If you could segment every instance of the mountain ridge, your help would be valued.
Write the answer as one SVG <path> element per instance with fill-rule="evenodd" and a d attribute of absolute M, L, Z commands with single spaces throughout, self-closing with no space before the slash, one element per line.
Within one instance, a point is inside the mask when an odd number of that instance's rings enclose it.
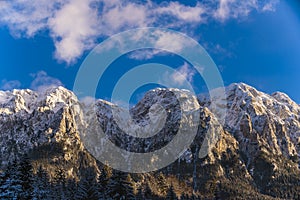
<path fill-rule="evenodd" d="M 243 83 L 226 86 L 226 105 L 227 113 L 224 124 L 220 124 L 217 117 L 210 110 L 210 99 L 204 95 L 198 95 L 198 105 L 192 105 L 191 109 L 198 109 L 200 113 L 198 132 L 193 142 L 183 155 L 174 163 L 160 170 L 163 177 L 170 181 L 167 187 L 183 180 L 187 183 L 183 188 L 175 187 L 178 198 L 182 195 L 194 195 L 205 198 L 212 198 L 221 194 L 231 197 L 240 197 L 244 194 L 259 198 L 270 198 L 275 197 L 282 198 L 299 197 L 300 191 L 299 179 L 300 133 L 300 107 L 285 94 L 277 92 L 270 95 L 258 91 L 254 88 Z M 86 169 L 92 168 L 96 176 L 103 174 L 104 165 L 98 162 L 89 152 L 82 140 L 82 136 L 78 127 L 83 119 L 74 105 L 81 104 L 76 96 L 70 91 L 62 87 L 56 87 L 40 93 L 29 90 L 0 91 L 1 169 L 5 170 L 6 166 L 10 166 L 13 161 L 21 159 L 23 154 L 30 154 L 34 172 L 41 166 L 49 175 L 49 181 L 54 180 L 57 169 L 63 168 L 68 179 L 80 182 Z M 172 140 L 178 129 L 181 116 L 176 98 L 172 93 L 172 89 L 155 89 L 148 92 L 140 102 L 129 111 L 132 119 L 143 127 L 150 123 L 150 116 L 155 117 L 162 108 L 153 105 L 160 103 L 169 114 L 166 119 L 166 124 L 158 135 L 142 142 L 126 136 L 113 119 L 111 108 L 119 106 L 106 101 L 98 100 L 89 106 L 96 106 L 97 118 L 87 118 L 85 124 L 87 128 L 96 121 L 115 144 L 126 150 L 145 152 L 164 146 Z M 142 174 L 134 179 L 143 191 L 150 183 L 152 193 L 161 197 L 166 196 L 166 191 L 162 192 L 157 186 L 151 184 L 156 178 L 155 172 Z M 203 145 L 208 149 L 207 156 L 200 157 Z M 227 184 L 234 180 L 242 189 L 232 187 Z M 187 101 L 184 91 L 178 90 L 183 102 Z M 282 187 L 287 188 L 285 193 L 279 192 Z M 172 176 L 181 177 L 178 181 Z M 220 109 L 224 109 L 224 105 L 219 105 Z M 246 187 L 251 187 L 247 192 Z"/>

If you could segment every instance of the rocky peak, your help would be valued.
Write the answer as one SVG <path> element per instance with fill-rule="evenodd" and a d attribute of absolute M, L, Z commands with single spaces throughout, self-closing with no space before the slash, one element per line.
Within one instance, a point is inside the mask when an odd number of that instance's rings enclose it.
<path fill-rule="evenodd" d="M 300 157 L 300 115 L 299 111 L 300 107 L 285 94 L 279 92 L 269 95 L 259 91 L 252 87 L 243 83 L 236 83 L 226 87 L 227 105 L 227 112 L 225 126 L 226 130 L 230 132 L 235 136 L 239 143 L 240 148 L 248 158 L 247 164 L 250 165 L 255 159 L 255 155 L 259 155 L 262 151 L 271 157 L 274 155 L 282 155 L 288 159 L 291 157 Z M 209 106 L 210 101 L 206 98 L 199 98 L 202 105 Z"/>
<path fill-rule="evenodd" d="M 75 119 L 77 112 L 72 105 L 79 103 L 76 96 L 70 91 L 62 87 L 55 88 L 50 88 L 41 92 L 36 92 L 29 90 L 0 91 L 0 126 L 1 132 L 0 136 L 1 154 L 0 165 L 1 169 L 5 168 L 12 161 L 20 158 L 23 154 L 28 153 L 34 150 L 36 159 L 40 159 L 45 160 L 43 153 L 45 149 L 52 149 L 53 153 L 46 153 L 50 155 L 48 163 L 59 161 L 63 163 L 68 162 L 78 162 L 78 152 L 84 152 L 84 148 L 81 142 Z M 79 168 L 69 175 L 75 178 Z M 92 159 L 89 154 L 89 159 Z"/>
<path fill-rule="evenodd" d="M 195 97 L 192 97 L 189 91 L 169 88 L 169 89 L 158 88 L 147 92 L 141 100 L 133 107 L 129 111 L 115 104 L 101 100 L 96 100 L 96 107 L 98 119 L 104 132 L 109 135 L 111 140 L 117 143 L 125 149 L 129 149 L 135 152 L 140 152 L 151 151 L 170 142 L 179 128 L 180 124 L 188 124 L 192 126 L 196 126 L 195 121 L 200 120 L 192 115 L 199 111 L 200 107 Z M 190 118 L 186 119 L 187 118 L 182 119 L 183 113 L 184 112 L 189 114 Z M 131 137 L 134 135 L 139 135 L 139 137 Z M 127 141 L 126 144 L 121 141 Z M 93 110 L 93 107 L 88 108 Z"/>
<path fill-rule="evenodd" d="M 299 114 L 297 115 L 300 115 L 300 106 L 291 99 L 287 94 L 280 92 L 276 92 L 271 95 L 271 96 L 277 100 L 279 102 L 280 102 L 285 105 L 289 108 L 291 112 L 295 112 Z"/>

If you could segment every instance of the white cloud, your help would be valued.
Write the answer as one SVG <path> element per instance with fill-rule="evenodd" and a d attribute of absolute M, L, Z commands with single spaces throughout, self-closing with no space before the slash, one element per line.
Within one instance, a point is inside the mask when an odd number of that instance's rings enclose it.
<path fill-rule="evenodd" d="M 96 98 L 89 96 L 87 96 L 80 99 L 81 104 L 82 103 L 86 106 L 88 106 L 94 103 L 95 103 L 96 99 Z"/>
<path fill-rule="evenodd" d="M 1 81 L 1 84 L 0 89 L 3 90 L 10 90 L 20 88 L 21 84 L 20 81 L 16 80 L 14 80 L 8 81 L 5 79 Z"/>
<path fill-rule="evenodd" d="M 241 17 L 245 17 L 249 15 L 252 11 L 264 12 L 269 11 L 275 11 L 276 5 L 278 4 L 279 0 L 266 0 L 262 1 L 258 0 L 249 0 L 245 1 L 237 0 L 219 0 L 218 8 L 217 9 L 212 11 L 213 15 L 216 19 L 221 21 L 223 22 L 231 18 L 237 19 Z"/>
<path fill-rule="evenodd" d="M 88 50 L 95 46 L 97 39 L 128 29 L 136 27 L 155 26 L 162 27 L 175 28 L 183 31 L 187 31 L 188 27 L 196 27 L 210 19 L 218 20 L 223 22 L 231 18 L 238 18 L 242 16 L 247 16 L 251 11 L 255 10 L 261 12 L 270 11 L 274 11 L 279 0 L 250 0 L 246 1 L 234 0 L 218 0 L 216 9 L 216 0 L 205 1 L 205 4 L 199 3 L 193 6 L 188 6 L 176 1 L 163 2 L 159 4 L 150 0 L 145 1 L 139 0 L 132 1 L 126 0 L 12 0 L 10 1 L 0 1 L 0 24 L 8 27 L 14 36 L 23 37 L 33 37 L 41 31 L 48 31 L 52 38 L 56 49 L 54 54 L 56 58 L 69 64 L 74 62 L 82 55 L 84 51 Z M 163 41 L 168 41 L 164 37 Z"/>
<path fill-rule="evenodd" d="M 118 32 L 126 27 L 144 27 L 150 24 L 151 19 L 148 18 L 147 13 L 147 6 L 130 3 L 123 5 L 122 6 L 121 2 L 116 1 L 116 4 L 110 7 L 111 3 L 107 6 L 102 14 L 102 18 L 101 23 L 103 29 L 102 30 L 103 33 L 108 35 L 113 34 Z"/>
<path fill-rule="evenodd" d="M 98 22 L 97 21 L 97 11 L 93 9 L 89 6 L 91 2 L 90 0 L 73 0 L 66 4 L 60 9 L 56 12 L 53 18 L 49 19 L 48 24 L 49 29 L 50 27 L 52 37 L 53 37 L 56 49 L 55 55 L 59 60 L 63 60 L 69 63 L 73 62 L 77 58 L 82 55 L 83 51 L 93 47 L 95 39 L 97 35 Z"/>
<path fill-rule="evenodd" d="M 279 0 L 275 0 L 271 1 L 263 5 L 262 10 L 263 12 L 268 11 L 272 11 L 273 13 L 276 9 L 276 6 L 279 2 Z"/>
<path fill-rule="evenodd" d="M 229 44 L 226 48 L 221 45 L 217 43 L 218 44 L 210 43 L 204 43 L 204 45 L 203 45 L 205 48 L 209 53 L 210 54 L 214 54 L 219 56 L 219 58 L 231 58 L 235 56 L 233 52 L 230 51 L 231 47 L 231 45 L 233 45 L 234 44 Z"/>
<path fill-rule="evenodd" d="M 173 52 L 177 52 L 182 50 L 186 44 L 184 44 L 178 35 L 173 33 L 168 33 L 157 31 L 156 36 L 157 34 L 158 38 L 155 45 L 158 49 L 167 49 Z"/>
<path fill-rule="evenodd" d="M 37 91 L 41 92 L 46 90 L 47 89 L 52 87 L 63 86 L 62 82 L 56 78 L 50 76 L 44 71 L 40 71 L 35 74 L 31 74 L 32 78 L 33 76 L 33 82 L 32 80 L 30 88 Z"/>
<path fill-rule="evenodd" d="M 63 86 L 62 82 L 56 78 L 50 76 L 44 71 L 40 71 L 38 72 L 30 75 L 33 79 L 31 83 L 30 88 L 37 91 L 43 91 L 48 88 L 60 86 Z M 20 81 L 16 80 L 11 80 L 9 81 L 5 79 L 3 79 L 0 84 L 0 89 L 3 90 L 8 90 L 19 89 L 21 86 L 22 85 Z"/>
<path fill-rule="evenodd" d="M 193 80 L 194 74 L 195 76 L 195 71 L 189 68 L 189 65 L 185 62 L 178 70 L 171 75 L 171 77 L 174 83 L 179 84 L 177 85 L 181 85 L 185 82 L 184 81 L 192 82 Z"/>
<path fill-rule="evenodd" d="M 132 43 L 136 48 L 145 47 L 129 53 L 128 57 L 132 59 L 140 60 L 144 60 L 149 59 L 156 55 L 163 55 L 171 53 L 181 55 L 182 53 L 186 53 L 191 49 L 195 48 L 198 44 L 192 40 L 188 39 L 188 37 L 185 37 L 177 32 L 163 29 L 154 29 L 153 31 L 146 29 L 141 28 L 132 32 L 133 31 L 129 31 L 124 34 L 117 36 L 105 43 L 105 47 L 101 46 L 94 51 L 100 53 L 112 49 L 117 49 L 121 55 L 126 52 L 128 48 L 132 48 Z"/>
<path fill-rule="evenodd" d="M 172 87 L 185 89 L 189 89 L 189 85 L 188 84 L 192 85 L 194 76 L 196 73 L 194 69 L 190 67 L 188 63 L 185 62 L 184 64 L 174 71 L 172 72 L 168 71 L 163 74 L 163 78 L 160 81 L 162 85 L 168 84 L 167 85 Z"/>
<path fill-rule="evenodd" d="M 230 14 L 230 4 L 234 2 L 234 0 L 220 0 L 219 7 L 215 12 L 214 15 L 215 17 L 221 20 L 224 20 L 228 18 Z"/>
<path fill-rule="evenodd" d="M 53 16 L 56 9 L 59 9 L 60 5 L 66 3 L 66 0 L 50 0 L 52 1 L 44 0 L 13 0 L 9 1 L 0 1 L 0 23 L 7 25 L 15 36 L 22 36 L 31 37 L 35 35 L 39 31 L 47 28 L 47 20 Z"/>
<path fill-rule="evenodd" d="M 197 3 L 197 5 L 193 7 L 189 6 L 186 6 L 177 2 L 170 2 L 167 6 L 159 7 L 154 11 L 161 14 L 168 14 L 175 17 L 180 20 L 182 20 L 186 22 L 201 22 L 203 21 L 202 16 L 205 12 L 205 8 L 199 3 Z"/>
<path fill-rule="evenodd" d="M 168 53 L 158 49 L 140 49 L 142 50 L 138 50 L 131 52 L 128 56 L 129 58 L 137 60 L 147 60 L 153 58 L 155 56 L 160 55 L 164 55 Z"/>

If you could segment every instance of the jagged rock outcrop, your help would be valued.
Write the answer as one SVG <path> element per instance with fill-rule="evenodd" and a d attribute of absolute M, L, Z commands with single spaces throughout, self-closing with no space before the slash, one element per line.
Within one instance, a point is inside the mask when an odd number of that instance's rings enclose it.
<path fill-rule="evenodd" d="M 1 154 L 0 166 L 3 170 L 10 163 L 17 160 L 25 154 L 31 154 L 36 166 L 46 166 L 51 176 L 57 168 L 63 168 L 68 172 L 67 177 L 78 178 L 80 172 L 80 168 L 88 167 L 90 165 L 95 167 L 96 163 L 95 159 L 85 151 L 78 132 L 75 118 L 77 115 L 76 111 L 72 106 L 78 102 L 77 97 L 70 91 L 62 87 L 52 88 L 42 93 L 38 93 L 30 90 L 17 90 L 0 92 L 0 128 L 1 132 L 0 136 Z"/>
<path fill-rule="evenodd" d="M 300 155 L 299 143 L 300 135 L 300 120 L 299 116 L 300 112 L 300 106 L 294 102 L 285 94 L 279 92 L 269 95 L 258 91 L 254 88 L 242 83 L 240 84 L 233 84 L 226 88 L 227 102 L 227 113 L 225 125 L 225 128 L 236 137 L 245 153 L 247 153 L 253 157 L 258 151 L 265 150 L 265 151 L 273 154 L 282 155 L 289 159 L 291 157 Z M 200 96 L 201 104 L 208 107 L 210 103 L 206 97 Z"/>
<path fill-rule="evenodd" d="M 238 142 L 241 156 L 246 165 L 249 172 L 263 191 L 271 191 L 275 189 L 273 183 L 285 176 L 293 176 L 295 180 L 299 179 L 299 167 L 300 145 L 299 141 L 300 137 L 300 106 L 294 102 L 285 94 L 279 92 L 269 95 L 259 91 L 252 87 L 243 83 L 232 84 L 226 88 L 227 104 L 227 114 L 224 128 L 233 135 Z M 200 102 L 204 106 L 209 106 L 210 102 L 206 95 L 199 95 Z M 299 190 L 299 183 L 297 187 Z"/>

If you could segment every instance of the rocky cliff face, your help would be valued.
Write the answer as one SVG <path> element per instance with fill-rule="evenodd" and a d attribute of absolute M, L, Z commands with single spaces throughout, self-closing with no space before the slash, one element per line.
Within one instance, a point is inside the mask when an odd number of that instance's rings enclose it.
<path fill-rule="evenodd" d="M 300 115 L 300 106 L 294 102 L 285 94 L 278 92 L 271 95 L 263 93 L 248 85 L 242 83 L 240 84 L 233 84 L 226 88 L 227 102 L 227 107 L 228 111 L 225 124 L 225 129 L 232 133 L 238 141 L 243 150 L 250 158 L 257 154 L 258 151 L 264 151 L 271 154 L 281 155 L 289 159 L 291 157 L 299 157 L 300 122 L 299 113 Z M 206 96 L 200 96 L 200 101 L 202 105 L 209 106 L 210 102 Z"/>
<path fill-rule="evenodd" d="M 299 141 L 300 137 L 300 120 L 299 116 L 300 106 L 291 100 L 286 94 L 278 92 L 271 95 L 265 94 L 246 84 L 241 83 L 239 84 L 232 84 L 226 88 L 227 102 L 227 114 L 224 129 L 233 135 L 238 143 L 240 156 L 250 174 L 262 191 L 272 191 L 272 186 L 274 190 L 274 183 L 282 181 L 283 177 L 288 174 L 295 174 L 295 180 L 299 179 L 299 167 L 300 145 Z M 200 95 L 199 100 L 203 106 L 209 106 L 210 102 L 206 95 Z"/>
<path fill-rule="evenodd" d="M 216 116 L 209 110 L 210 100 L 206 95 L 199 95 L 197 104 L 189 104 L 184 91 L 176 90 L 180 95 L 180 101 L 189 105 L 190 112 L 199 111 L 199 127 L 194 141 L 183 155 L 174 163 L 159 171 L 166 180 L 168 188 L 173 187 L 178 197 L 183 196 L 191 198 L 192 194 L 199 197 L 213 198 L 217 197 L 228 198 L 270 198 L 274 197 L 285 198 L 298 198 L 300 194 L 299 158 L 300 154 L 300 107 L 286 95 L 278 92 L 271 95 L 260 92 L 244 83 L 230 85 L 226 88 L 227 102 L 227 112 L 225 124 L 220 124 Z M 51 180 L 58 168 L 63 168 L 67 178 L 78 181 L 82 178 L 84 169 L 93 168 L 97 176 L 102 174 L 103 165 L 97 161 L 85 148 L 80 137 L 79 126 L 92 124 L 96 120 L 112 142 L 124 149 L 135 152 L 147 152 L 156 150 L 169 143 L 174 137 L 179 128 L 182 115 L 178 100 L 174 94 L 174 89 L 156 89 L 149 92 L 144 97 L 129 113 L 133 120 L 122 125 L 125 130 L 138 133 L 140 127 L 160 127 L 161 123 L 165 121 L 157 135 L 140 140 L 126 134 L 117 124 L 112 114 L 112 106 L 118 113 L 123 110 L 116 105 L 102 100 L 97 100 L 95 104 L 83 105 L 73 93 L 61 87 L 50 89 L 43 93 L 39 93 L 29 90 L 0 91 L 0 143 L 1 147 L 0 166 L 3 171 L 14 160 L 18 160 L 25 153 L 30 155 L 33 167 L 42 166 L 49 174 Z M 150 187 L 151 192 L 159 197 L 167 195 L 166 191 L 162 192 L 156 184 L 157 174 L 153 172 L 136 176 L 134 182 L 136 189 L 145 190 Z M 81 113 L 88 114 L 89 110 L 96 108 L 97 118 L 82 118 Z M 161 112 L 166 112 L 165 118 L 157 118 Z M 80 105 L 83 110 L 75 109 L 74 105 Z"/>
<path fill-rule="evenodd" d="M 78 102 L 77 97 L 71 92 L 61 87 L 49 89 L 43 93 L 39 93 L 29 90 L 17 90 L 0 92 L 0 128 L 1 132 L 0 136 L 1 154 L 0 160 L 1 164 L 1 169 L 5 169 L 7 165 L 15 160 L 19 160 L 25 154 L 30 154 L 36 166 L 42 165 L 48 170 L 51 177 L 57 168 L 64 168 L 67 172 L 67 177 L 78 178 L 80 168 L 84 165 L 92 165 L 96 166 L 96 161 L 84 150 L 84 146 L 82 145 L 75 121 L 76 110 L 71 106 Z M 83 160 L 87 160 L 88 164 L 82 163 Z"/>

